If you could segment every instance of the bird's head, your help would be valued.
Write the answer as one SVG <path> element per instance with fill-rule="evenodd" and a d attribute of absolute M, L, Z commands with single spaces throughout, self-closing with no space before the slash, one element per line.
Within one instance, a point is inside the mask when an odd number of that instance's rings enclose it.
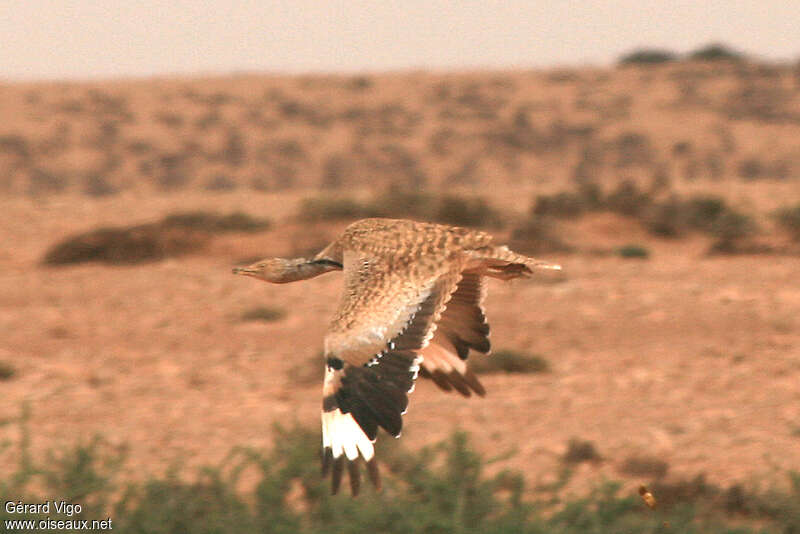
<path fill-rule="evenodd" d="M 268 258 L 254 263 L 245 267 L 237 267 L 233 269 L 233 273 L 248 276 L 272 283 L 286 283 L 294 281 L 298 279 L 298 274 L 302 271 L 301 266 L 309 261 L 303 258 L 296 259 L 276 258 Z"/>

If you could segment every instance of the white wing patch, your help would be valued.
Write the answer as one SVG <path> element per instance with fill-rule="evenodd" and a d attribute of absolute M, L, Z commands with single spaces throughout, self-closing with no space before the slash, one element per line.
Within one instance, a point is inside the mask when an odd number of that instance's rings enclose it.
<path fill-rule="evenodd" d="M 323 447 L 330 447 L 334 460 L 344 455 L 351 461 L 355 460 L 360 454 L 366 461 L 370 461 L 374 455 L 374 447 L 372 442 L 349 413 L 343 414 L 338 408 L 329 412 L 322 412 Z"/>

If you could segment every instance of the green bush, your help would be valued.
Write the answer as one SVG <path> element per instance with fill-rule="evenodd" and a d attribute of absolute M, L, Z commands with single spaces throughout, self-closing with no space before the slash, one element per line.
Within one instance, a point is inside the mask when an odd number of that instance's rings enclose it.
<path fill-rule="evenodd" d="M 622 532 L 634 534 L 731 534 L 797 532 L 800 527 L 800 474 L 792 474 L 788 490 L 748 491 L 737 485 L 726 489 L 707 484 L 702 476 L 689 481 L 655 483 L 649 487 L 658 501 L 657 510 L 649 510 L 634 491 L 621 493 L 619 483 L 604 483 L 585 497 L 564 499 L 557 494 L 564 484 L 527 490 L 523 475 L 508 470 L 487 476 L 488 461 L 471 448 L 466 434 L 456 433 L 445 442 L 414 453 L 404 452 L 394 440 L 380 439 L 378 449 L 385 484 L 382 492 L 366 490 L 356 499 L 345 493 L 331 497 L 328 484 L 319 474 L 319 434 L 300 428 L 276 428 L 273 448 L 267 452 L 236 448 L 217 466 L 201 468 L 194 476 L 174 467 L 161 475 L 139 477 L 140 482 L 122 482 L 121 473 L 126 471 L 124 452 L 99 438 L 69 448 L 38 463 L 31 458 L 27 431 L 23 431 L 20 461 L 0 473 L 0 501 L 39 503 L 56 498 L 83 505 L 82 513 L 70 518 L 50 512 L 51 519 L 112 519 L 114 531 L 125 533 L 190 534 L 265 532 L 281 534 L 381 532 L 386 533 L 481 533 L 564 534 Z M 599 459 L 592 443 L 574 439 L 564 460 L 569 464 Z M 0 522 L 8 531 L 7 520 L 44 519 L 44 515 L 8 513 L 4 505 L 0 510 Z M 568 481 L 571 468 L 566 468 L 559 479 Z"/>

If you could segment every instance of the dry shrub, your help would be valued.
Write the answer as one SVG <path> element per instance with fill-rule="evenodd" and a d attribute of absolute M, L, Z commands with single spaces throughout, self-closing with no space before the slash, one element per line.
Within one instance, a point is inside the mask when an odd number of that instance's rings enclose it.
<path fill-rule="evenodd" d="M 441 197 L 431 213 L 431 219 L 440 222 L 459 226 L 478 227 L 502 227 L 502 220 L 500 214 L 482 197 L 465 197 L 454 195 L 446 195 Z"/>
<path fill-rule="evenodd" d="M 763 176 L 765 172 L 764 164 L 759 159 L 752 157 L 741 161 L 738 166 L 738 175 L 745 180 L 754 180 Z"/>
<path fill-rule="evenodd" d="M 323 164 L 321 182 L 320 186 L 324 189 L 336 189 L 340 188 L 345 184 L 349 177 L 354 171 L 355 166 L 350 157 L 343 154 L 333 154 L 326 158 Z"/>
<path fill-rule="evenodd" d="M 679 237 L 691 231 L 700 231 L 713 237 L 717 240 L 711 249 L 716 253 L 753 251 L 752 247 L 741 247 L 740 241 L 755 234 L 758 228 L 751 217 L 729 206 L 723 198 L 711 195 L 698 195 L 685 199 L 675 196 L 659 201 L 654 199 L 652 194 L 639 188 L 633 181 L 623 181 L 612 191 L 604 196 L 596 184 L 586 183 L 577 191 L 537 196 L 531 211 L 533 216 L 512 233 L 512 239 L 520 242 L 516 246 L 531 253 L 537 253 L 563 249 L 557 239 L 553 239 L 552 225 L 544 216 L 564 218 L 574 218 L 591 211 L 609 211 L 636 218 L 651 234 L 663 237 Z M 619 253 L 625 257 L 646 257 L 639 251 L 625 251 L 620 248 Z M 532 243 L 526 247 L 525 241 Z"/>
<path fill-rule="evenodd" d="M 244 163 L 247 157 L 247 148 L 245 144 L 243 136 L 238 129 L 231 128 L 227 133 L 225 144 L 219 155 L 220 160 L 232 167 L 239 167 Z"/>
<path fill-rule="evenodd" d="M 276 142 L 267 149 L 284 159 L 298 161 L 303 161 L 308 159 L 308 155 L 305 149 L 299 141 L 295 139 L 283 139 Z"/>
<path fill-rule="evenodd" d="M 56 193 L 64 192 L 69 187 L 69 177 L 64 173 L 58 173 L 43 169 L 33 169 L 29 174 L 29 185 L 28 190 L 29 194 L 34 195 Z"/>
<path fill-rule="evenodd" d="M 367 201 L 359 201 L 345 197 L 314 197 L 305 199 L 301 205 L 299 215 L 301 219 L 309 221 L 358 219 L 372 217 L 409 218 L 460 226 L 479 227 L 501 227 L 503 222 L 499 212 L 482 197 L 467 197 L 456 195 L 436 195 L 420 192 L 393 190 Z"/>
<path fill-rule="evenodd" d="M 326 358 L 323 351 L 309 355 L 304 358 L 299 358 L 291 367 L 287 373 L 293 383 L 299 386 L 312 386 L 317 387 L 323 382 L 325 373 L 325 362 Z"/>
<path fill-rule="evenodd" d="M 551 220 L 545 217 L 531 216 L 512 231 L 509 245 L 520 253 L 532 255 L 555 252 L 569 252 L 574 248 L 566 243 L 558 234 L 558 229 L 555 223 Z"/>
<path fill-rule="evenodd" d="M 790 234 L 793 240 L 800 241 L 800 203 L 796 204 L 797 205 L 782 208 L 775 213 L 775 217 L 779 225 Z"/>
<path fill-rule="evenodd" d="M 550 371 L 550 366 L 549 361 L 540 356 L 517 351 L 515 350 L 506 349 L 497 351 L 487 356 L 477 356 L 470 360 L 470 365 L 473 371 L 483 374 L 500 373 L 528 374 L 537 373 L 545 373 Z"/>
<path fill-rule="evenodd" d="M 622 258 L 631 259 L 647 259 L 650 255 L 649 249 L 644 246 L 636 244 L 628 244 L 618 248 L 614 251 Z"/>
<path fill-rule="evenodd" d="M 633 51 L 624 55 L 619 59 L 619 63 L 623 65 L 648 65 L 661 64 L 675 61 L 677 58 L 677 54 L 671 51 L 662 49 L 642 48 Z"/>
<path fill-rule="evenodd" d="M 622 168 L 638 165 L 644 166 L 652 163 L 654 149 L 648 136 L 638 132 L 626 132 L 619 135 L 614 144 L 617 155 L 616 166 Z"/>
<path fill-rule="evenodd" d="M 539 215 L 566 218 L 575 218 L 584 214 L 587 209 L 581 194 L 563 191 L 550 195 L 538 195 L 532 210 L 535 215 Z"/>
<path fill-rule="evenodd" d="M 238 184 L 230 175 L 219 173 L 212 176 L 206 183 L 205 188 L 207 191 L 222 192 L 232 191 L 236 189 Z"/>
<path fill-rule="evenodd" d="M 568 443 L 567 449 L 562 457 L 562 462 L 569 464 L 576 464 L 586 462 L 597 462 L 602 461 L 602 458 L 593 442 L 588 440 L 584 440 L 579 438 L 571 438 Z"/>
<path fill-rule="evenodd" d="M 560 218 L 575 218 L 591 211 L 609 211 L 629 216 L 638 216 L 653 203 L 650 193 L 641 190 L 634 182 L 627 180 L 620 182 L 615 189 L 605 196 L 597 183 L 589 181 L 583 182 L 576 191 L 564 191 L 549 195 L 538 195 L 531 210 L 532 214 L 540 216 L 548 216 Z"/>
<path fill-rule="evenodd" d="M 734 211 L 728 211 L 719 216 L 714 222 L 711 229 L 711 234 L 716 238 L 709 251 L 710 253 L 727 254 L 748 253 L 761 252 L 762 250 L 758 247 L 749 246 L 742 243 L 743 239 L 747 238 L 755 233 L 757 228 L 751 217 L 745 214 Z"/>
<path fill-rule="evenodd" d="M 663 478 L 667 473 L 669 469 L 669 464 L 665 461 L 657 457 L 646 455 L 633 455 L 627 457 L 618 468 L 619 472 L 634 477 L 651 477 L 657 479 Z"/>
<path fill-rule="evenodd" d="M 277 191 L 289 189 L 295 184 L 297 176 L 297 170 L 292 166 L 280 164 L 276 164 L 264 173 L 260 173 L 253 176 L 250 181 L 250 187 L 255 190 L 262 191 Z"/>
<path fill-rule="evenodd" d="M 363 91 L 371 88 L 374 84 L 373 80 L 369 77 L 361 75 L 362 76 L 355 76 L 348 80 L 347 87 L 351 90 L 357 92 Z"/>
<path fill-rule="evenodd" d="M 690 228 L 706 232 L 711 232 L 719 219 L 724 215 L 733 211 L 722 197 L 710 195 L 699 195 L 691 198 L 683 203 L 683 209 L 686 215 L 686 223 Z"/>
<path fill-rule="evenodd" d="M 701 61 L 740 61 L 746 58 L 743 54 L 721 43 L 712 43 L 692 51 L 688 56 L 690 60 Z"/>
<path fill-rule="evenodd" d="M 723 510 L 728 514 L 737 514 L 768 519 L 783 518 L 787 520 L 792 512 L 798 520 L 800 517 L 796 496 L 779 496 L 775 493 L 759 493 L 748 490 L 740 484 L 724 487 L 707 482 L 704 474 L 700 474 L 691 479 L 680 479 L 673 481 L 657 481 L 650 486 L 650 490 L 656 497 L 660 506 L 667 510 L 688 502 L 703 502 L 710 507 Z M 795 474 L 792 479 L 794 493 L 797 494 L 800 489 L 800 478 Z"/>
<path fill-rule="evenodd" d="M 0 361 L 0 381 L 7 381 L 12 379 L 16 374 L 16 369 L 11 363 L 4 361 Z"/>
<path fill-rule="evenodd" d="M 204 231 L 211 233 L 238 232 L 246 232 L 250 233 L 264 231 L 272 227 L 269 219 L 254 217 L 242 212 L 235 212 L 225 215 L 221 215 L 204 211 L 193 211 L 167 215 L 160 224 L 167 227 L 178 227 Z"/>
<path fill-rule="evenodd" d="M 699 231 L 710 235 L 717 240 L 711 248 L 716 252 L 733 252 L 738 249 L 737 245 L 739 241 L 754 234 L 757 230 L 757 226 L 750 216 L 740 212 L 729 206 L 722 197 L 708 195 L 698 195 L 685 200 L 674 197 L 660 203 L 653 204 L 643 213 L 642 220 L 649 232 L 662 237 L 674 237 L 682 235 L 689 231 Z"/>
<path fill-rule="evenodd" d="M 772 80 L 762 80 L 754 83 L 747 82 L 730 92 L 723 104 L 719 106 L 719 111 L 730 119 L 737 120 L 752 120 L 765 123 L 796 123 L 800 121 L 800 114 L 795 109 L 794 102 L 796 91 L 790 88 L 784 87 Z"/>
<path fill-rule="evenodd" d="M 173 129 L 179 129 L 185 124 L 185 118 L 181 114 L 167 110 L 159 110 L 154 117 L 155 121 L 162 124 L 168 128 Z"/>
<path fill-rule="evenodd" d="M 101 197 L 115 194 L 119 192 L 119 188 L 111 184 L 104 174 L 90 173 L 84 177 L 83 192 L 86 194 L 93 197 Z"/>
<path fill-rule="evenodd" d="M 159 224 L 146 224 L 132 227 L 117 227 L 101 228 L 70 237 L 52 247 L 46 252 L 43 262 L 48 265 L 62 265 L 94 261 L 112 264 L 132 264 L 163 259 L 167 257 L 177 256 L 198 250 L 207 244 L 209 235 L 182 228 L 166 228 Z"/>
<path fill-rule="evenodd" d="M 683 209 L 683 205 L 678 198 L 671 198 L 664 202 L 655 204 L 649 207 L 644 214 L 644 223 L 646 228 L 651 234 L 663 237 L 678 237 L 684 233 L 686 225 Z"/>
<path fill-rule="evenodd" d="M 166 191 L 174 191 L 183 188 L 191 182 L 189 175 L 181 170 L 175 169 L 177 170 L 168 170 L 158 175 L 156 179 L 159 188 Z"/>
<path fill-rule="evenodd" d="M 644 212 L 652 203 L 652 199 L 649 193 L 642 191 L 634 182 L 628 181 L 622 181 L 615 190 L 608 194 L 604 202 L 605 208 L 609 211 L 629 216 L 638 216 Z"/>
<path fill-rule="evenodd" d="M 100 228 L 69 237 L 49 248 L 43 259 L 45 265 L 63 265 L 87 262 L 100 262 L 112 264 L 133 264 L 163 259 L 195 252 L 206 246 L 213 234 L 223 232 L 251 232 L 264 230 L 269 227 L 269 222 L 263 219 L 257 219 L 241 213 L 234 213 L 222 216 L 210 213 L 198 211 L 171 215 L 156 223 L 122 227 L 110 227 Z"/>
<path fill-rule="evenodd" d="M 577 191 L 564 191 L 549 195 L 537 195 L 531 212 L 537 216 L 549 216 L 559 218 L 575 218 L 588 212 L 599 209 L 602 205 L 602 192 L 597 184 L 593 182 L 586 182 L 581 184 Z"/>
<path fill-rule="evenodd" d="M 8 153 L 14 155 L 22 160 L 27 160 L 32 156 L 33 150 L 30 142 L 24 136 L 17 134 L 9 134 L 5 135 L 0 135 L 0 153 Z"/>
<path fill-rule="evenodd" d="M 309 221 L 340 220 L 352 220 L 369 217 L 375 217 L 382 216 L 381 212 L 375 211 L 369 206 L 350 198 L 340 197 L 329 197 L 322 196 L 304 199 L 300 207 L 298 215 L 302 220 Z"/>
<path fill-rule="evenodd" d="M 286 317 L 287 313 L 285 309 L 263 306 L 259 306 L 247 310 L 242 313 L 240 317 L 241 321 L 250 322 L 250 321 L 271 322 L 278 321 Z"/>
<path fill-rule="evenodd" d="M 381 216 L 402 218 L 409 217 L 417 219 L 459 226 L 478 227 L 501 227 L 503 223 L 500 213 L 483 197 L 474 196 L 470 197 L 451 194 L 437 195 L 420 192 L 399 190 L 395 189 L 374 199 L 371 204 L 373 210 L 381 213 Z"/>

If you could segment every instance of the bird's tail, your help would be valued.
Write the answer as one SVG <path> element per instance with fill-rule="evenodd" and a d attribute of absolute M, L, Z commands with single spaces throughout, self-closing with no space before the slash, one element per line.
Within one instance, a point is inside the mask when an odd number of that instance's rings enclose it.
<path fill-rule="evenodd" d="M 482 274 L 488 276 L 505 280 L 522 277 L 528 278 L 538 274 L 550 273 L 548 274 L 562 273 L 560 264 L 543 261 L 516 253 L 505 246 L 485 248 L 471 251 L 473 258 Z"/>

